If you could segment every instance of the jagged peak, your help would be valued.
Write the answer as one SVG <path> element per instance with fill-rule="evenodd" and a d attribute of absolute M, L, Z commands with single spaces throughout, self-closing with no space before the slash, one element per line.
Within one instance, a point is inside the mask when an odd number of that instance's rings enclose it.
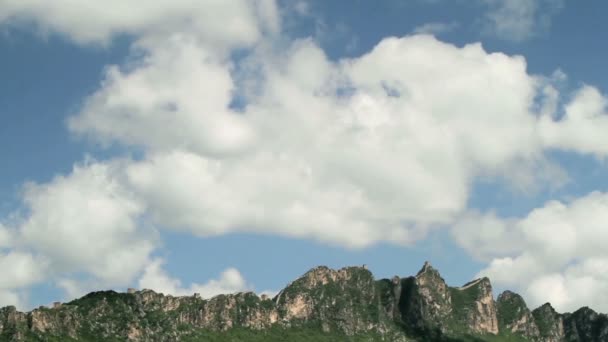
<path fill-rule="evenodd" d="M 557 312 L 549 302 L 546 302 L 546 303 L 540 306 L 533 310 L 534 311 L 549 311 L 557 314 Z"/>
<path fill-rule="evenodd" d="M 276 324 L 289 328 L 293 322 L 309 319 L 333 319 L 335 298 L 341 300 L 339 307 L 343 308 L 339 316 L 340 328 L 350 333 L 367 330 L 373 326 L 382 329 L 394 319 L 398 319 L 413 327 L 438 323 L 437 327 L 451 333 L 450 323 L 457 322 L 473 333 L 496 333 L 502 328 L 531 336 L 538 336 L 539 332 L 532 327 L 542 328 L 540 336 L 564 336 L 564 329 L 575 329 L 574 324 L 606 322 L 606 316 L 584 307 L 572 313 L 558 314 L 548 302 L 532 312 L 519 310 L 521 296 L 511 291 L 504 291 L 498 297 L 501 307 L 495 308 L 489 279 L 485 277 L 473 280 L 460 287 L 449 287 L 429 262 L 425 262 L 422 268 L 415 277 L 384 279 L 375 283 L 370 271 L 364 266 L 353 266 L 336 269 L 320 266 L 311 269 L 282 290 L 272 299 L 251 291 L 223 294 L 204 300 L 190 300 L 186 298 L 201 299 L 197 295 L 174 297 L 146 289 L 127 288 L 127 292 L 97 291 L 61 306 L 34 310 L 28 313 L 17 312 L 14 306 L 0 308 L 0 334 L 12 331 L 19 325 L 19 329 L 29 329 L 42 336 L 50 325 L 58 333 L 78 337 L 80 333 L 78 324 L 101 317 L 113 323 L 117 315 L 111 310 L 126 310 L 133 314 L 133 319 L 148 324 L 147 312 L 162 315 L 175 326 L 182 324 L 182 319 L 190 322 L 190 329 L 202 328 L 226 332 L 226 326 L 268 328 Z M 383 314 L 379 318 L 377 310 L 359 304 L 368 303 L 380 303 Z M 133 331 L 107 331 L 123 339 Z M 162 330 L 141 331 L 140 333 L 162 333 Z M 385 286 L 391 281 L 400 287 Z M 582 341 L 592 341 L 596 340 L 585 337 Z M 351 317 L 345 321 L 343 314 L 347 314 Z M 263 300 L 251 300 L 255 297 Z M 138 310 L 130 312 L 133 307 Z M 467 291 L 457 291 L 471 288 Z"/>
<path fill-rule="evenodd" d="M 594 310 L 587 306 L 582 306 L 584 307 L 581 307 L 572 313 L 573 315 L 576 314 L 595 315 L 599 314 Z"/>
<path fill-rule="evenodd" d="M 425 261 L 422 268 L 420 270 L 416 275 L 416 277 L 418 277 L 422 275 L 430 273 L 439 275 L 439 272 L 433 267 L 429 261 Z"/>
<path fill-rule="evenodd" d="M 322 266 L 318 266 L 311 269 L 298 279 L 316 277 L 323 277 L 329 275 L 334 275 L 350 273 L 358 271 L 365 271 L 371 275 L 371 273 L 368 269 L 366 265 L 358 266 L 351 266 L 343 267 L 339 269 L 334 269 L 324 265 Z"/>
<path fill-rule="evenodd" d="M 514 292 L 509 290 L 506 290 L 499 294 L 498 298 L 502 297 L 506 297 L 505 298 L 517 296 L 521 297 L 520 295 Z"/>
<path fill-rule="evenodd" d="M 474 286 L 480 285 L 481 286 L 491 288 L 491 283 L 488 277 L 481 277 L 483 278 L 479 278 L 472 280 L 457 288 L 459 290 L 465 290 Z"/>
<path fill-rule="evenodd" d="M 515 299 L 516 300 L 524 303 L 525 305 L 525 302 L 522 296 L 517 293 L 514 292 L 509 290 L 506 290 L 499 294 L 500 295 L 496 298 L 498 302 L 511 300 Z"/>
<path fill-rule="evenodd" d="M 306 274 L 313 272 L 322 271 L 327 271 L 334 270 L 329 267 L 325 265 L 321 265 L 314 267 L 309 270 Z"/>

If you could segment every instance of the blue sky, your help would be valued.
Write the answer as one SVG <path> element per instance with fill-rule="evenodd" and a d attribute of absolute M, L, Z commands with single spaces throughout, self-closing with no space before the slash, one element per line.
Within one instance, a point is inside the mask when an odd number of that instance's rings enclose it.
<path fill-rule="evenodd" d="M 413 274 L 429 259 L 453 286 L 478 276 L 490 275 L 497 290 L 509 288 L 519 291 L 533 306 L 550 300 L 562 311 L 585 305 L 608 311 L 608 255 L 604 250 L 608 201 L 605 158 L 608 151 L 604 64 L 608 51 L 600 45 L 608 24 L 603 19 L 605 4 L 551 0 L 502 2 L 497 0 L 429 1 L 239 1 L 229 2 L 158 1 L 144 8 L 121 2 L 74 7 L 67 2 L 0 3 L 0 157 L 0 268 L 7 277 L 0 285 L 0 303 L 27 309 L 101 288 L 147 287 L 179 295 L 202 291 L 205 296 L 240 290 L 276 291 L 316 264 L 334 267 L 367 264 L 378 278 Z"/>

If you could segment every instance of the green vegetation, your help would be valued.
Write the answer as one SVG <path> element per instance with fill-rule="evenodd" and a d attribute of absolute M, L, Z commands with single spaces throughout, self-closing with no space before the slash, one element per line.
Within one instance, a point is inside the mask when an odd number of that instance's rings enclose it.
<path fill-rule="evenodd" d="M 475 285 L 463 290 L 451 287 L 449 288 L 452 301 L 452 317 L 451 322 L 448 323 L 450 330 L 459 334 L 466 333 L 466 323 L 475 305 L 475 301 L 481 296 L 479 286 Z"/>
<path fill-rule="evenodd" d="M 211 342 L 266 342 L 285 341 L 296 342 L 303 341 L 328 342 L 344 341 L 355 342 L 363 342 L 382 341 L 381 336 L 374 334 L 361 334 L 354 336 L 347 336 L 343 334 L 335 332 L 328 333 L 322 332 L 318 327 L 303 327 L 286 329 L 277 327 L 259 331 L 249 329 L 239 328 L 231 329 L 224 332 L 215 332 L 202 330 L 181 339 L 185 342 L 196 342 L 200 341 Z"/>
<path fill-rule="evenodd" d="M 0 341 L 22 341 L 75 342 L 124 341 L 129 334 L 137 334 L 145 340 L 214 341 L 321 341 L 373 342 L 379 341 L 490 342 L 529 342 L 524 336 L 509 333 L 506 327 L 529 313 L 523 299 L 514 293 L 503 293 L 496 304 L 500 335 L 475 335 L 470 332 L 482 322 L 489 322 L 489 312 L 478 312 L 479 301 L 490 296 L 491 286 L 486 278 L 463 289 L 446 287 L 445 282 L 434 269 L 425 268 L 425 273 L 418 278 L 413 277 L 375 280 L 370 272 L 359 266 L 336 271 L 321 267 L 312 270 L 292 283 L 273 299 L 262 299 L 253 293 L 222 295 L 206 300 L 196 297 L 172 297 L 148 291 L 127 294 L 110 291 L 93 292 L 81 298 L 54 308 L 40 308 L 31 313 L 20 313 L 13 307 L 0 308 Z M 573 337 L 573 341 L 605 341 L 604 334 L 608 326 L 608 317 L 585 308 L 570 314 L 561 315 L 546 305 L 531 312 L 542 336 L 556 336 L 558 320 L 563 320 L 567 338 Z"/>

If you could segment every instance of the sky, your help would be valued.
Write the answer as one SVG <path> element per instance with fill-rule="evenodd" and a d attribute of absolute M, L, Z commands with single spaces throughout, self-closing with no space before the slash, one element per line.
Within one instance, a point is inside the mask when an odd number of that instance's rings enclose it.
<path fill-rule="evenodd" d="M 330 1 L 218 0 L 90 1 L 0 0 L 0 274 L 0 304 L 27 310 L 59 300 L 66 301 L 98 289 L 148 288 L 171 295 L 199 293 L 204 297 L 239 291 L 274 293 L 311 268 L 323 264 L 334 268 L 366 264 L 377 278 L 414 275 L 428 259 L 453 287 L 485 275 L 491 278 L 496 295 L 505 288 L 520 292 L 532 308 L 549 301 L 560 311 L 573 311 L 581 305 L 608 312 L 608 183 L 606 179 L 608 148 L 607 76 L 604 65 L 608 51 L 602 44 L 608 24 L 603 17 L 608 3 L 558 0 L 494 0 Z"/>

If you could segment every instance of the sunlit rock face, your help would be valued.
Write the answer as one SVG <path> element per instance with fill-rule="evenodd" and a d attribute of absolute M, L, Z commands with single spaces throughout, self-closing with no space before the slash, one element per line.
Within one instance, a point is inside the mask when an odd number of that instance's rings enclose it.
<path fill-rule="evenodd" d="M 498 296 L 496 305 L 499 327 L 500 331 L 508 331 L 509 333 L 516 334 L 532 339 L 538 339 L 540 335 L 538 327 L 532 314 L 521 296 L 511 291 L 505 291 Z"/>
<path fill-rule="evenodd" d="M 560 314 L 555 311 L 551 304 L 547 303 L 532 311 L 533 316 L 536 324 L 539 329 L 540 341 L 547 342 L 555 342 L 564 341 L 565 336 L 563 318 Z"/>
<path fill-rule="evenodd" d="M 362 339 L 372 341 L 470 341 L 474 341 L 597 342 L 608 341 L 608 317 L 587 308 L 564 314 L 557 313 L 548 303 L 530 312 L 522 297 L 507 290 L 494 299 L 489 278 L 476 279 L 460 287 L 449 287 L 437 270 L 427 262 L 415 276 L 376 280 L 366 267 L 348 267 L 336 270 L 323 266 L 314 268 L 289 284 L 273 298 L 249 292 L 220 295 L 205 300 L 198 294 L 177 297 L 148 290 L 129 289 L 126 294 L 109 291 L 94 292 L 68 303 L 56 303 L 51 307 L 41 307 L 26 313 L 17 311 L 15 307 L 0 308 L 0 341 L 92 340 L 159 341 L 178 341 L 218 339 L 281 341 L 302 338 L 340 340 Z"/>

